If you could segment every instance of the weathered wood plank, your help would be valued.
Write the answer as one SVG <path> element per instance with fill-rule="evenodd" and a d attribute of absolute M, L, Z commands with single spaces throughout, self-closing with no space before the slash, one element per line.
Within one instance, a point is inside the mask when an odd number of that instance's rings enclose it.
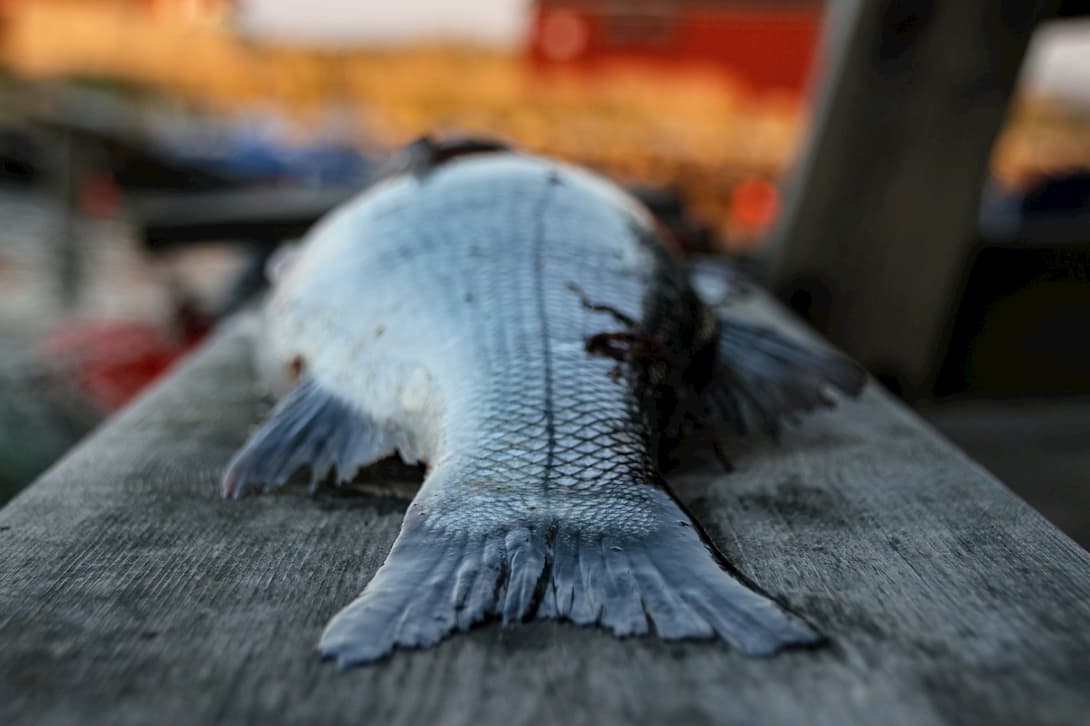
<path fill-rule="evenodd" d="M 260 411 L 247 335 L 238 327 L 223 333 L 164 383 L 103 428 L 0 513 L 0 722 L 11 724 L 198 722 L 445 724 L 617 723 L 856 724 L 1082 724 L 1090 708 L 1090 556 L 875 386 L 861 400 L 810 418 L 776 446 L 758 441 L 739 442 L 731 453 L 738 468 L 731 476 L 697 467 L 675 479 L 680 495 L 739 569 L 813 620 L 831 639 L 830 646 L 763 659 L 742 658 L 719 643 L 666 643 L 651 639 L 619 640 L 601 631 L 560 624 L 484 627 L 425 651 L 397 653 L 386 662 L 341 674 L 315 656 L 316 639 L 327 618 L 359 592 L 380 563 L 395 535 L 405 506 L 394 500 L 326 492 L 310 499 L 298 489 L 232 503 L 219 499 L 215 485 L 222 467 Z M 752 313 L 783 319 L 760 302 Z"/>
<path fill-rule="evenodd" d="M 1065 397 L 1048 399 L 978 400 L 969 399 L 941 401 L 925 408 L 920 412 L 928 421 L 1083 547 L 1090 547 L 1090 445 L 1090 397 Z"/>

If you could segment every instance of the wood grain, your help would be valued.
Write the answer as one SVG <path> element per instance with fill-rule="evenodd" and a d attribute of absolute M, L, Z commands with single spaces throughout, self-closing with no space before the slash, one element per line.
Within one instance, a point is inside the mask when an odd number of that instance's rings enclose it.
<path fill-rule="evenodd" d="M 730 475 L 698 466 L 674 477 L 676 490 L 739 569 L 810 619 L 832 639 L 827 647 L 756 660 L 737 655 L 720 643 L 664 643 L 652 638 L 619 640 L 601 631 L 557 623 L 483 627 L 424 651 L 401 652 L 376 665 L 340 673 L 316 656 L 315 644 L 326 619 L 356 595 L 379 566 L 397 531 L 406 504 L 398 499 L 325 491 L 311 499 L 300 488 L 229 503 L 216 494 L 220 470 L 261 413 L 248 334 L 241 323 L 222 333 L 166 380 L 81 445 L 0 513 L 0 722 L 7 724 L 278 723 L 489 724 L 713 723 L 742 724 L 1085 724 L 1090 707 L 1090 556 L 873 384 L 861 400 L 809 418 L 776 445 L 756 440 L 739 442 L 730 453 L 738 468 Z M 759 297 L 747 313 L 793 326 Z"/>

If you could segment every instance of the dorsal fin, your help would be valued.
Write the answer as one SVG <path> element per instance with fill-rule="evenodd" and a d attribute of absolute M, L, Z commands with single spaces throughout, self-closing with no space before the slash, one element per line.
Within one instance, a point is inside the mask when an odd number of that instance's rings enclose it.
<path fill-rule="evenodd" d="M 474 154 L 512 151 L 511 147 L 505 143 L 496 139 L 476 136 L 456 136 L 440 139 L 436 139 L 429 135 L 424 135 L 406 145 L 394 156 L 396 171 L 406 171 L 421 179 L 438 167 L 455 158 Z"/>

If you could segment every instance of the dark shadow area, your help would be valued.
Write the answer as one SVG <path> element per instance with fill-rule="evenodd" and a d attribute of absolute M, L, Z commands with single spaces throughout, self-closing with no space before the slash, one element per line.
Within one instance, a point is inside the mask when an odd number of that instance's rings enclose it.
<path fill-rule="evenodd" d="M 1009 396 L 1074 395 L 1090 393 L 1090 338 L 1082 331 L 1090 331 L 1090 244 L 1073 241 L 1068 246 L 986 246 L 978 251 L 969 272 L 934 391 L 937 397 L 969 393 L 976 396 Z"/>

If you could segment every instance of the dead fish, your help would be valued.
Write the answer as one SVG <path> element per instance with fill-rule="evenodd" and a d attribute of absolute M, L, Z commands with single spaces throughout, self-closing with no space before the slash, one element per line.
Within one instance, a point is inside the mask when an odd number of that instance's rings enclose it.
<path fill-rule="evenodd" d="M 747 323 L 720 318 L 695 293 L 683 269 L 660 240 L 650 214 L 617 186 L 581 168 L 487 144 L 447 145 L 425 139 L 409 147 L 404 167 L 326 217 L 310 234 L 267 304 L 268 346 L 298 380 L 228 466 L 221 492 L 234 498 L 280 486 L 301 468 L 310 468 L 312 487 L 327 477 L 348 482 L 360 468 L 396 453 L 407 462 L 425 462 L 428 471 L 383 565 L 358 598 L 330 620 L 318 649 L 343 667 L 373 661 L 400 647 L 425 647 L 488 620 L 509 624 L 548 617 L 603 626 L 619 636 L 654 634 L 666 639 L 719 637 L 744 654 L 765 655 L 822 639 L 813 627 L 763 593 L 730 565 L 672 494 L 659 467 L 663 452 L 698 423 L 722 433 L 775 432 L 784 417 L 832 404 L 831 389 L 857 394 L 866 380 L 859 366 L 837 355 L 813 351 Z"/>

